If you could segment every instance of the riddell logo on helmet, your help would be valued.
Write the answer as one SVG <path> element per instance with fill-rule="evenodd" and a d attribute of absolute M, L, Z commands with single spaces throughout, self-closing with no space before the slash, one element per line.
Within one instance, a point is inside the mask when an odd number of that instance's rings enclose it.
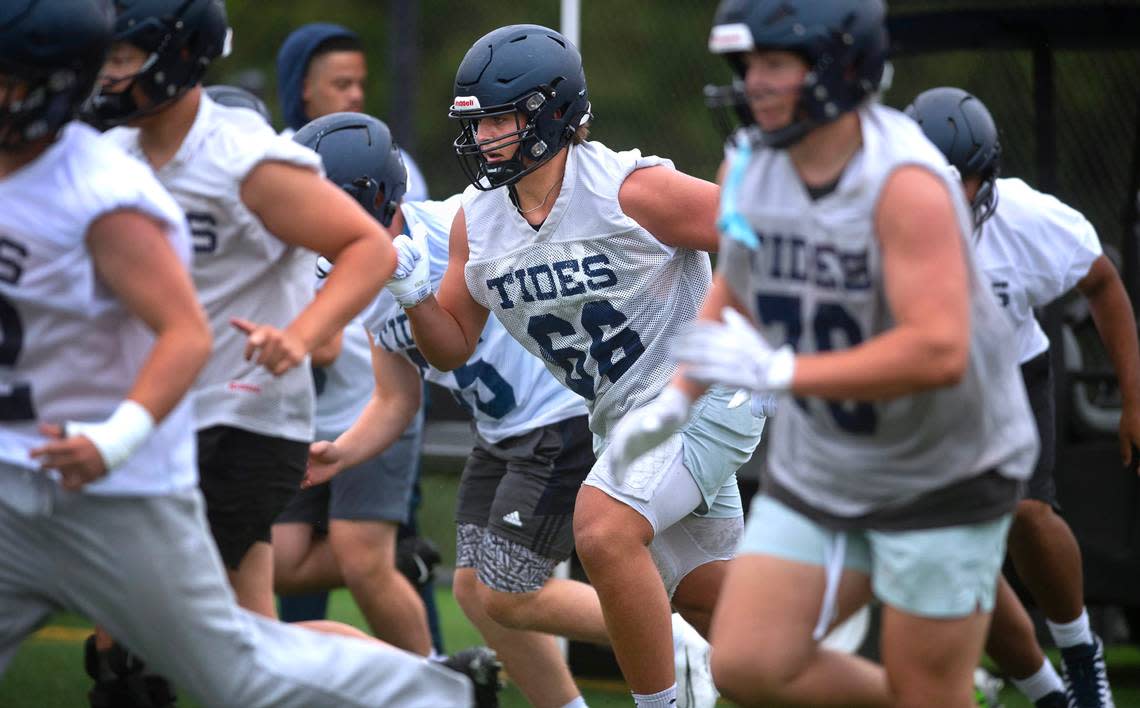
<path fill-rule="evenodd" d="M 452 110 L 462 111 L 463 110 L 471 110 L 480 109 L 481 105 L 477 97 L 473 96 L 456 96 L 453 101 Z"/>
<path fill-rule="evenodd" d="M 714 26 L 709 39 L 709 50 L 714 53 L 723 53 L 749 51 L 754 48 L 754 39 L 750 28 L 745 23 L 730 23 L 728 24 Z"/>

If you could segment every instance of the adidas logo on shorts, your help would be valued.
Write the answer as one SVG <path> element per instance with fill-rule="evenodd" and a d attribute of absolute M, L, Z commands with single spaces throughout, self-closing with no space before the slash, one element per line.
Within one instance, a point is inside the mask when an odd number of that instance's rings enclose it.
<path fill-rule="evenodd" d="M 523 525 L 518 511 L 516 510 L 507 514 L 502 517 L 503 522 L 521 528 Z"/>

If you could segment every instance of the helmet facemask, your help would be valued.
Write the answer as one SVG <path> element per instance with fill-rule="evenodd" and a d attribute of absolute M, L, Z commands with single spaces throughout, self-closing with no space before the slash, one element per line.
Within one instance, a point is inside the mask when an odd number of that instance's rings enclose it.
<path fill-rule="evenodd" d="M 515 183 L 547 162 L 569 142 L 578 126 L 567 121 L 559 134 L 555 119 L 562 117 L 555 114 L 555 90 L 547 86 L 542 86 L 511 103 L 481 108 L 474 97 L 456 97 L 448 116 L 460 121 L 461 131 L 453 143 L 462 168 L 469 181 L 478 189 L 489 190 Z M 515 115 L 516 130 L 479 142 L 477 133 L 480 120 L 508 114 Z M 519 146 L 509 159 L 489 162 L 484 154 L 488 152 L 498 152 L 513 146 Z M 589 121 L 588 108 L 578 125 Z M 519 116 L 525 117 L 525 124 L 520 120 Z"/>
<path fill-rule="evenodd" d="M 1000 169 L 996 161 L 993 167 L 987 174 L 981 176 L 981 181 L 978 189 L 970 204 L 974 222 L 975 229 L 980 228 L 982 224 L 992 216 L 996 210 L 998 203 L 998 192 L 996 186 L 996 180 L 999 175 Z"/>
<path fill-rule="evenodd" d="M 65 68 L 43 69 L 0 65 L 0 150 L 7 151 L 20 149 L 32 142 L 54 135 L 74 115 L 81 91 L 86 92 L 87 85 L 76 70 Z"/>
<path fill-rule="evenodd" d="M 105 87 L 95 94 L 84 117 L 101 129 L 117 126 L 160 111 L 199 83 L 214 58 L 227 56 L 231 50 L 232 30 L 225 28 L 224 39 L 211 50 L 204 53 L 195 51 L 195 46 L 203 42 L 199 33 L 208 31 L 204 26 L 189 32 L 184 25 L 194 0 L 187 0 L 169 17 L 149 17 L 116 33 L 116 41 L 129 44 L 147 53 L 147 58 L 134 74 L 116 79 L 113 83 L 114 91 Z M 139 92 L 146 98 L 142 102 L 138 97 Z"/>

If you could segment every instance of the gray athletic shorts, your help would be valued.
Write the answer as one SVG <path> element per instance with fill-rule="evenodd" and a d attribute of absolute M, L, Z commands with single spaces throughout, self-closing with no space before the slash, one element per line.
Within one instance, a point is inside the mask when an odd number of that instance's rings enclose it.
<path fill-rule="evenodd" d="M 325 531 L 329 520 L 406 522 L 420 460 L 423 421 L 417 418 L 389 448 L 379 455 L 340 473 L 328 483 L 304 489 L 297 493 L 277 518 L 275 523 L 307 523 Z M 339 435 L 317 431 L 317 440 L 333 440 Z"/>
<path fill-rule="evenodd" d="M 541 587 L 557 563 L 567 559 L 573 551 L 573 511 L 580 485 L 595 462 L 587 416 L 577 416 L 493 444 L 478 436 L 462 475 L 457 499 L 457 567 L 477 567 L 481 581 L 494 589 L 506 592 L 531 592 Z"/>

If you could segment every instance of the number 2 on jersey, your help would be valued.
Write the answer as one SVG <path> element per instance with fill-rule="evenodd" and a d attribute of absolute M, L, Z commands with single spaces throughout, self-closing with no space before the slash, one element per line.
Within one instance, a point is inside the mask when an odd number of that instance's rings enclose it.
<path fill-rule="evenodd" d="M 858 323 L 839 303 L 819 303 L 814 314 L 811 327 L 815 340 L 815 350 L 821 352 L 830 351 L 835 348 L 834 335 L 839 334 L 845 337 L 848 345 L 852 347 L 864 341 Z M 780 323 L 784 326 L 786 340 L 796 352 L 800 350 L 800 339 L 803 333 L 801 302 L 799 297 L 783 295 L 757 295 L 757 307 L 761 320 L 766 324 Z M 827 407 L 838 428 L 853 434 L 868 435 L 873 434 L 877 425 L 877 414 L 871 403 L 863 401 L 849 402 L 827 401 Z M 797 398 L 798 403 L 806 410 L 805 404 Z"/>
<path fill-rule="evenodd" d="M 645 350 L 638 333 L 625 326 L 628 318 L 614 308 L 609 301 L 600 300 L 586 303 L 581 310 L 581 325 L 591 339 L 588 355 L 597 363 L 598 375 L 614 383 L 627 372 Z M 551 335 L 571 336 L 577 333 L 572 323 L 551 314 L 531 316 L 527 329 L 548 359 L 562 368 L 566 373 L 565 383 L 574 392 L 588 400 L 595 399 L 595 383 L 584 369 L 587 353 L 570 347 L 554 348 Z M 605 340 L 606 327 L 614 334 Z M 614 356 L 620 349 L 623 354 L 615 361 Z"/>
<path fill-rule="evenodd" d="M 22 351 L 24 330 L 19 314 L 15 308 L 6 298 L 0 297 L 0 367 L 14 367 Z M 9 385 L 6 391 L 0 390 L 0 421 L 8 422 L 34 420 L 36 416 L 31 394 L 31 384 L 17 382 Z"/>

